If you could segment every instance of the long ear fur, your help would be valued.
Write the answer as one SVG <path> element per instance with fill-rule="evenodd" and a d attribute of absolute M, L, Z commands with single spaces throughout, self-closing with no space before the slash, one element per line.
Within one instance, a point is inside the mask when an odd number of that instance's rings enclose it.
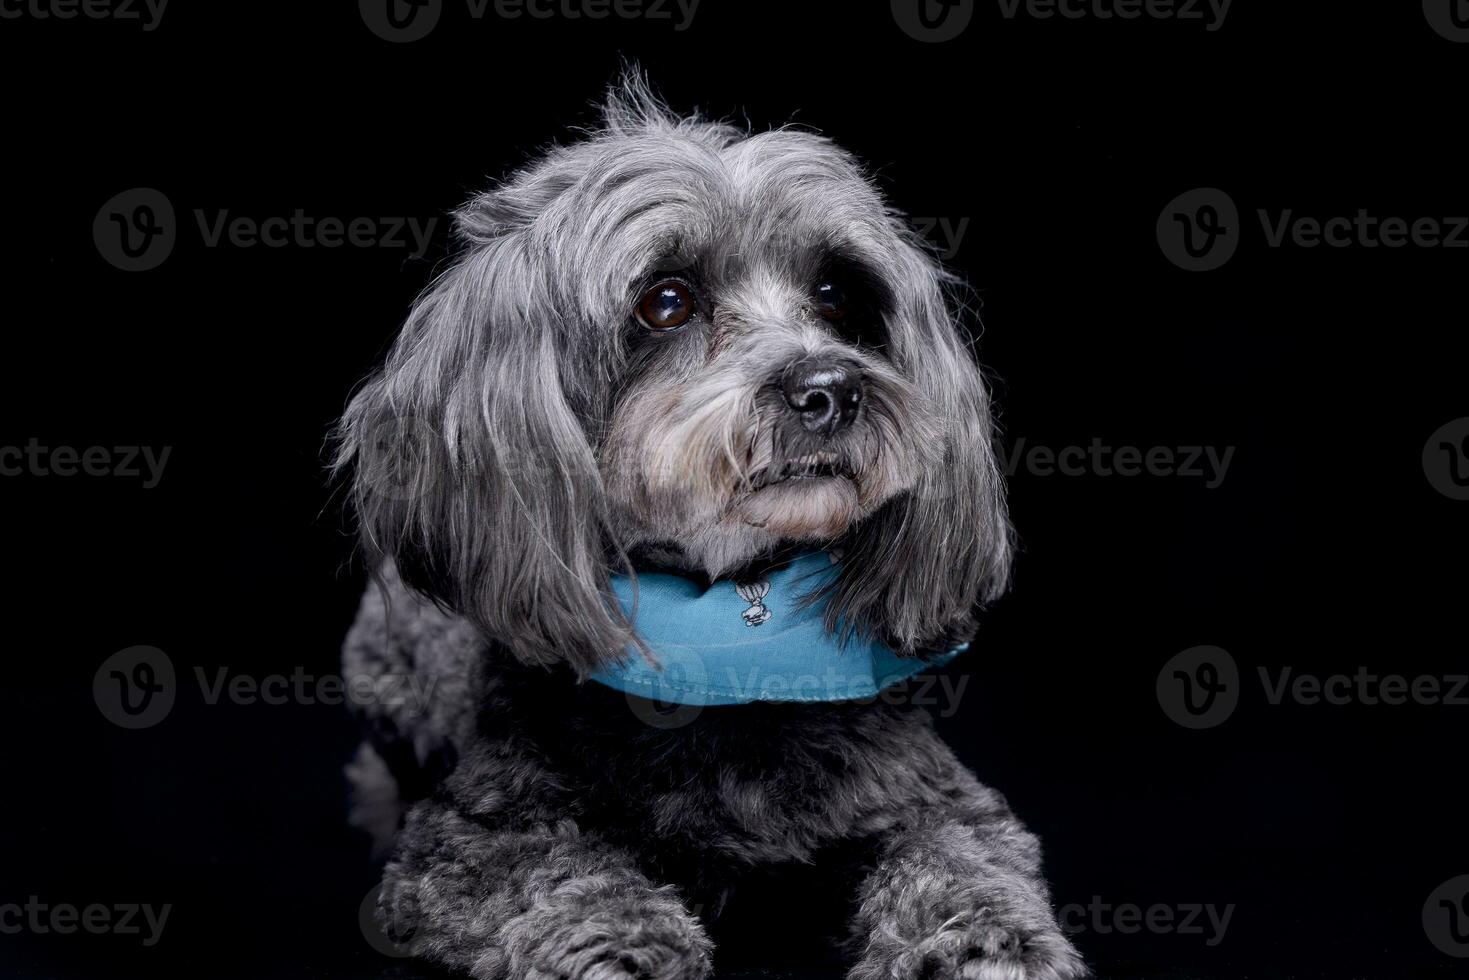
<path fill-rule="evenodd" d="M 978 603 L 997 597 L 1008 585 L 1012 543 L 1001 470 L 995 454 L 988 391 L 979 369 L 959 331 L 946 293 L 962 288 L 958 279 L 945 272 L 905 227 L 895 260 L 899 273 L 892 278 L 898 289 L 892 316 L 907 321 L 891 335 L 912 340 L 892 348 L 900 367 L 918 386 L 947 433 L 942 461 L 923 470 L 913 490 L 887 503 L 848 536 L 839 577 L 829 591 L 826 627 L 846 633 L 856 630 L 876 633 L 910 656 L 968 640 L 974 633 L 973 612 Z"/>
<path fill-rule="evenodd" d="M 608 590 L 608 554 L 617 551 L 609 535 L 602 483 L 587 433 L 605 407 L 606 383 L 618 356 L 605 339 L 562 312 L 578 308 L 559 286 L 527 226 L 557 182 L 523 178 L 476 199 L 455 217 L 467 249 L 416 303 L 384 366 L 353 399 L 340 425 L 335 468 L 352 473 L 352 494 L 364 549 L 377 563 L 392 559 L 406 582 L 474 622 L 526 663 L 570 662 L 582 675 L 624 652 L 632 634 Z"/>

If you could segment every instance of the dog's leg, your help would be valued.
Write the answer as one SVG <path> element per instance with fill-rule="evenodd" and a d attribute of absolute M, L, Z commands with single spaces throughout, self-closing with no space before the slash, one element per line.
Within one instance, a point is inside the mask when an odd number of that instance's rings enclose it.
<path fill-rule="evenodd" d="M 861 956 L 848 980 L 1066 980 L 1089 975 L 1082 960 L 1061 931 L 1050 906 L 1048 890 L 1040 872 L 1039 841 L 1021 826 L 998 798 L 986 792 L 984 808 L 970 808 L 962 814 L 936 814 L 891 834 L 881 845 L 878 863 L 862 886 L 855 925 Z"/>
<path fill-rule="evenodd" d="M 569 819 L 534 821 L 493 828 L 434 798 L 414 807 L 401 834 L 398 853 L 385 872 L 380 911 L 388 936 L 420 957 L 485 980 L 697 980 L 708 975 L 711 946 L 701 926 L 671 887 L 657 887 L 636 868 L 630 855 L 582 831 Z"/>

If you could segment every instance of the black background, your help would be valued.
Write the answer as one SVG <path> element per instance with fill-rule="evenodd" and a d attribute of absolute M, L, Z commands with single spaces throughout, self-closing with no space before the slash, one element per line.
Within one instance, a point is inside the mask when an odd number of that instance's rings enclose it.
<path fill-rule="evenodd" d="M 453 0 L 428 39 L 393 45 L 369 33 L 353 4 L 176 3 L 151 33 L 124 21 L 0 19 L 0 77 L 5 95 L 3 446 L 172 446 L 163 480 L 25 475 L 0 478 L 6 617 L 0 768 L 0 901 L 173 905 L 158 945 L 121 935 L 0 935 L 0 973 L 23 976 L 417 977 L 365 943 L 357 906 L 376 879 L 363 842 L 346 828 L 342 766 L 356 739 L 343 707 L 205 704 L 193 672 L 329 675 L 364 579 L 322 465 L 325 433 L 447 251 L 446 222 L 421 260 L 401 248 L 205 247 L 193 215 L 434 218 L 581 123 L 624 55 L 639 59 L 674 107 L 817 127 L 865 158 L 902 211 L 969 223 L 952 262 L 983 297 L 982 359 L 995 376 L 1006 446 L 1234 447 L 1222 485 L 1194 477 L 1013 474 L 1010 496 L 1023 547 L 1013 592 L 989 614 L 976 647 L 948 671 L 969 679 L 959 712 L 939 722 L 949 740 L 1043 837 L 1057 904 L 1235 905 L 1225 937 L 1084 929 L 1075 940 L 1103 976 L 1386 977 L 1465 975 L 1469 962 L 1435 950 L 1420 919 L 1429 892 L 1469 868 L 1464 834 L 1467 706 L 1269 704 L 1256 672 L 1462 674 L 1469 505 L 1435 491 L 1419 459 L 1430 433 L 1465 414 L 1465 249 L 1268 248 L 1255 212 L 1416 218 L 1467 215 L 1462 144 L 1469 48 L 1436 35 L 1417 4 L 1235 4 L 1217 32 L 1198 21 L 1005 18 L 987 2 L 957 40 L 920 44 L 897 27 L 887 5 L 703 1 L 687 31 L 657 20 L 473 19 Z M 139 643 L 166 650 L 181 676 L 177 705 L 160 725 L 127 732 L 105 721 L 91 698 L 92 674 L 111 653 Z M 1196 186 L 1224 189 L 1242 213 L 1240 250 L 1218 271 L 1187 273 L 1164 258 L 1153 229 L 1167 202 Z M 1169 657 L 1203 643 L 1227 648 L 1242 671 L 1240 707 L 1219 727 L 1187 731 L 1162 712 L 1154 683 Z M 134 186 L 159 188 L 178 212 L 178 245 L 158 269 L 123 273 L 98 255 L 91 224 L 106 200 Z"/>

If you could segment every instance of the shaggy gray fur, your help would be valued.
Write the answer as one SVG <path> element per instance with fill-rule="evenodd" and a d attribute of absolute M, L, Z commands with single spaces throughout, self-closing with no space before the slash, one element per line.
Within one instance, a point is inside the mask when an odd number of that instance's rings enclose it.
<path fill-rule="evenodd" d="M 923 711 L 897 704 L 753 705 L 703 710 L 677 724 L 648 724 L 655 707 L 582 680 L 602 662 L 636 653 L 636 635 L 609 595 L 608 573 L 654 562 L 713 579 L 794 546 L 840 546 L 841 570 L 828 595 L 828 628 L 878 634 L 906 655 L 920 656 L 973 633 L 972 606 L 1005 587 L 1011 547 L 984 383 L 955 324 L 952 282 L 842 149 L 807 131 L 750 134 L 724 124 L 671 115 L 631 76 L 609 98 L 603 126 L 471 201 L 456 217 L 465 250 L 417 302 L 385 365 L 352 401 L 340 428 L 339 468 L 349 472 L 365 550 L 380 571 L 345 645 L 347 675 L 413 674 L 433 678 L 431 705 L 374 703 L 365 713 L 370 737 L 352 767 L 358 821 L 384 844 L 406 808 L 381 895 L 387 929 L 422 957 L 481 978 L 596 980 L 699 978 L 710 971 L 709 925 L 760 869 L 809 865 L 856 873 L 849 943 L 852 978 L 1063 978 L 1086 972 L 1052 916 L 1035 837 L 938 742 Z M 779 392 L 794 363 L 833 363 L 860 379 L 862 402 L 848 428 L 822 435 L 796 425 Z M 696 291 L 698 312 L 683 328 L 655 335 L 632 316 L 644 289 L 672 276 Z M 830 322 L 819 315 L 812 290 L 832 275 L 848 283 L 866 319 Z M 784 479 L 814 454 L 827 462 L 817 477 Z"/>

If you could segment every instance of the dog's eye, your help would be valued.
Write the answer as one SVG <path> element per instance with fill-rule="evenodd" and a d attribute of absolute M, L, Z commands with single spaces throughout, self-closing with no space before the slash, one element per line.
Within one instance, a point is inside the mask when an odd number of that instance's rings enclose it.
<path fill-rule="evenodd" d="M 817 311 L 824 318 L 831 321 L 839 320 L 846 316 L 848 309 L 848 300 L 845 292 L 840 285 L 832 281 L 823 281 L 816 287 L 815 294 Z"/>
<path fill-rule="evenodd" d="M 648 329 L 659 331 L 671 330 L 685 324 L 695 312 L 695 303 L 692 291 L 686 284 L 675 280 L 668 280 L 654 285 L 642 297 L 638 306 L 638 317 Z"/>

